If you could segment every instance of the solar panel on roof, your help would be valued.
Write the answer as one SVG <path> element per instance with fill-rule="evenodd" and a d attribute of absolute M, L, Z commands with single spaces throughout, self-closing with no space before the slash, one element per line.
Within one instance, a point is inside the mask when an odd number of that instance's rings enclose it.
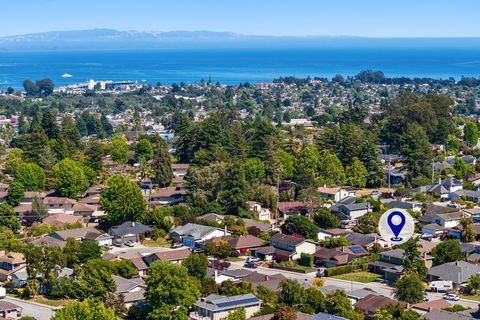
<path fill-rule="evenodd" d="M 249 298 L 245 299 L 232 301 L 229 301 L 217 304 L 217 307 L 222 308 L 238 305 L 252 303 L 260 301 L 257 299 L 259 298 Z"/>
<path fill-rule="evenodd" d="M 362 253 L 365 251 L 360 247 L 351 247 L 350 249 L 353 253 L 357 254 Z"/>

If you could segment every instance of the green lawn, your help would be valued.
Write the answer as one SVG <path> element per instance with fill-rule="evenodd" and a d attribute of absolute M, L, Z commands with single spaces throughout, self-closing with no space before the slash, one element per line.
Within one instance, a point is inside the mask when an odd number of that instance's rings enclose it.
<path fill-rule="evenodd" d="M 465 295 L 459 294 L 459 297 L 462 299 L 464 299 L 476 301 L 480 301 L 480 295 Z"/>
<path fill-rule="evenodd" d="M 225 260 L 232 262 L 236 262 L 243 261 L 245 260 L 238 257 L 229 257 Z"/>
<path fill-rule="evenodd" d="M 54 307 L 60 307 L 65 305 L 72 300 L 66 299 L 50 299 L 43 296 L 38 296 L 29 300 L 35 302 L 42 304 L 43 304 Z"/>
<path fill-rule="evenodd" d="M 145 240 L 141 243 L 145 246 L 148 247 L 161 247 L 168 248 L 171 246 L 170 242 L 165 240 L 166 239 L 158 239 L 156 240 Z"/>
<path fill-rule="evenodd" d="M 379 275 L 374 273 L 363 271 L 359 272 L 349 273 L 346 274 L 338 275 L 331 277 L 333 278 L 357 282 L 366 283 L 372 282 L 376 280 L 381 277 Z"/>

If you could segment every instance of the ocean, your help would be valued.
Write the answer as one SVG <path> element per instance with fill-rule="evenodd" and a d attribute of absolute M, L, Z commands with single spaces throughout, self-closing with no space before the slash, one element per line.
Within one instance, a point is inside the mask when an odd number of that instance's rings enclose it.
<path fill-rule="evenodd" d="M 128 80 L 154 84 L 158 82 L 165 84 L 184 82 L 195 83 L 203 79 L 228 84 L 267 82 L 281 76 L 314 77 L 332 77 L 336 74 L 352 76 L 363 70 L 382 70 L 387 77 L 426 77 L 440 79 L 452 77 L 458 79 L 462 76 L 480 77 L 480 48 L 435 48 L 429 49 L 377 48 L 275 49 L 214 49 L 191 50 L 113 51 L 28 52 L 0 52 L 0 89 L 5 89 L 9 86 L 21 89 L 23 80 L 28 79 L 35 80 L 45 78 L 51 78 L 57 86 L 94 80 Z M 72 74 L 71 78 L 62 78 L 63 73 Z"/>

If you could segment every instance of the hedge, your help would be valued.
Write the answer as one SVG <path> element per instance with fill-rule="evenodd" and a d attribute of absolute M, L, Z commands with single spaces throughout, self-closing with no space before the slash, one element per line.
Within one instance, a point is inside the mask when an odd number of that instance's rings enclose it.
<path fill-rule="evenodd" d="M 347 266 L 343 266 L 328 268 L 324 271 L 325 276 L 329 277 L 353 272 L 356 269 L 351 265 L 345 265 Z"/>
<path fill-rule="evenodd" d="M 306 253 L 301 253 L 301 257 L 299 260 L 299 264 L 303 266 L 310 267 L 312 267 L 314 263 L 314 259 L 313 255 Z"/>

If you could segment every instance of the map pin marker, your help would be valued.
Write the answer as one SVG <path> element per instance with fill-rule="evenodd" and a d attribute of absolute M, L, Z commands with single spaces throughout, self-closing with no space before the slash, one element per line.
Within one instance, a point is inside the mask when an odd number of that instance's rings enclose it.
<path fill-rule="evenodd" d="M 397 211 L 393 211 L 388 217 L 388 224 L 390 228 L 395 236 L 390 239 L 393 241 L 398 241 L 396 242 L 402 241 L 402 239 L 399 235 L 405 225 L 406 219 L 403 213 Z M 399 216 L 401 220 L 399 224 L 394 224 L 392 220 L 395 216 Z"/>

